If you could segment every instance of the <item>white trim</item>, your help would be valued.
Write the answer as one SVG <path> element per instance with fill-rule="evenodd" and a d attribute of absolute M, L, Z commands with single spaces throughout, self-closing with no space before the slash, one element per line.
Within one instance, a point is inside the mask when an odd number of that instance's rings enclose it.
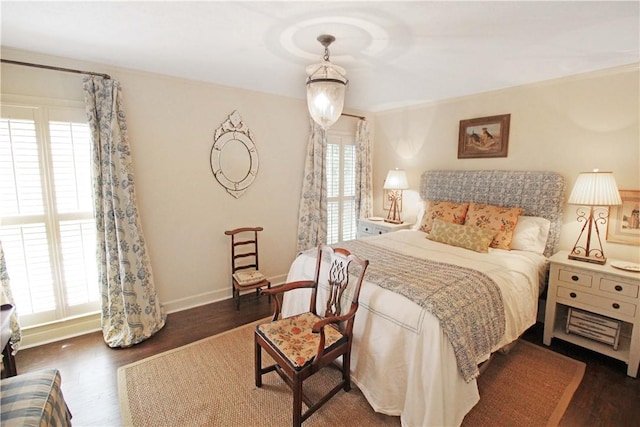
<path fill-rule="evenodd" d="M 64 320 L 28 327 L 22 328 L 22 340 L 18 349 L 25 349 L 56 342 L 87 334 L 101 331 L 101 314 L 95 312 L 85 316 L 80 316 Z M 167 314 L 173 313 L 232 298 L 230 286 L 229 289 L 225 289 L 217 290 L 200 294 L 186 298 L 175 300 L 162 304 Z M 273 286 L 279 285 L 285 282 L 287 278 L 286 274 L 274 276 L 269 278 Z"/>
<path fill-rule="evenodd" d="M 85 106 L 84 102 L 78 101 L 55 98 L 39 97 L 14 94 L 1 93 L 0 103 L 7 106 L 30 107 L 39 107 L 43 105 L 50 107 L 64 107 L 76 109 L 76 108 L 85 110 Z"/>

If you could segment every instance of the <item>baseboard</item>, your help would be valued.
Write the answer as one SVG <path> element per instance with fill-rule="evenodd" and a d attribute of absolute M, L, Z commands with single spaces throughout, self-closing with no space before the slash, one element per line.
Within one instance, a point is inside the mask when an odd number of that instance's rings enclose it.
<path fill-rule="evenodd" d="M 22 340 L 18 348 L 25 349 L 55 342 L 94 332 L 101 331 L 101 314 L 98 312 L 89 315 L 76 317 L 58 322 L 54 322 L 35 326 L 22 328 Z M 166 314 L 177 312 L 232 298 L 231 289 L 222 289 L 162 303 L 164 309 Z M 283 283 L 286 279 L 286 274 L 273 277 L 269 277 L 273 286 Z"/>
<path fill-rule="evenodd" d="M 19 345 L 19 350 L 42 345 L 102 330 L 101 329 L 101 315 L 100 312 L 77 317 L 58 322 L 54 322 L 30 327 L 21 328 L 22 339 Z"/>

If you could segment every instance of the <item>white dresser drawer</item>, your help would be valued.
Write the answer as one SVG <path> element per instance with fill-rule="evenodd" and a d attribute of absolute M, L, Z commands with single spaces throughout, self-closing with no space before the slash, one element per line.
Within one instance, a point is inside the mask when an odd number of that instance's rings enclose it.
<path fill-rule="evenodd" d="M 560 251 L 550 257 L 550 271 L 546 304 L 543 343 L 550 346 L 553 338 L 558 338 L 622 361 L 627 364 L 627 375 L 636 378 L 640 367 L 640 277 L 638 273 L 615 268 L 611 260 L 602 265 L 570 259 L 568 251 Z"/>
<path fill-rule="evenodd" d="M 559 269 L 558 278 L 561 282 L 577 284 L 586 287 L 591 287 L 593 280 L 593 276 L 589 273 L 570 270 L 564 269 Z"/>
<path fill-rule="evenodd" d="M 364 219 L 359 219 L 357 226 L 357 238 L 361 238 L 371 236 L 379 235 L 404 229 L 409 229 L 412 225 L 409 223 L 395 224 L 382 221 L 376 221 Z"/>
<path fill-rule="evenodd" d="M 374 235 L 383 234 L 387 231 L 383 229 L 369 224 L 362 224 L 359 230 L 362 233 L 368 235 Z"/>
<path fill-rule="evenodd" d="M 637 298 L 639 293 L 639 286 L 635 284 L 627 283 L 623 281 L 616 279 L 602 278 L 600 282 L 600 290 L 610 293 L 618 295 L 623 295 L 632 298 Z"/>
<path fill-rule="evenodd" d="M 608 311 L 614 315 L 623 315 L 631 317 L 635 316 L 637 308 L 635 304 L 603 297 L 579 290 L 569 288 L 562 286 L 558 286 L 556 294 L 558 298 L 577 302 Z"/>

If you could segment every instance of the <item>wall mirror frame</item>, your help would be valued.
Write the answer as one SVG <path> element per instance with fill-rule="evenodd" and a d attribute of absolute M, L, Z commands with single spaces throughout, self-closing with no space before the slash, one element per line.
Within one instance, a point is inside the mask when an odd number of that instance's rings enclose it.
<path fill-rule="evenodd" d="M 259 164 L 259 159 L 252 132 L 246 125 L 238 112 L 234 110 L 224 122 L 214 132 L 214 142 L 211 150 L 210 161 L 212 173 L 216 179 L 233 197 L 238 198 L 243 195 L 256 178 Z"/>

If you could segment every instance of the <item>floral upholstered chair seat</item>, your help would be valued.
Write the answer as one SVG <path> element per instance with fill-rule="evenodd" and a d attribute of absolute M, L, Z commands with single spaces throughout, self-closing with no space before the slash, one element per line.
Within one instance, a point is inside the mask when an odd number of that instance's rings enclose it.
<path fill-rule="evenodd" d="M 312 326 L 322 318 L 312 313 L 308 312 L 294 316 L 259 325 L 258 332 L 275 345 L 281 354 L 283 354 L 295 369 L 299 369 L 312 361 L 317 354 L 321 334 L 312 332 Z M 325 327 L 325 350 L 344 338 L 343 334 L 336 329 L 332 324 Z"/>
<path fill-rule="evenodd" d="M 275 371 L 293 391 L 292 423 L 293 427 L 301 427 L 302 423 L 325 403 L 341 390 L 347 392 L 351 389 L 350 360 L 355 315 L 359 305 L 358 300 L 360 291 L 369 261 L 361 258 L 343 248 L 334 248 L 320 243 L 317 249 L 314 279 L 288 282 L 274 288 L 263 290 L 264 294 L 273 296 L 274 310 L 273 321 L 257 325 L 254 334 L 254 370 L 256 387 L 260 388 L 263 384 L 262 376 Z M 304 381 L 322 369 L 334 364 L 337 358 L 342 358 L 341 371 L 341 380 L 321 397 L 312 400 L 304 394 L 303 385 Z M 281 304 L 280 299 L 284 299 L 284 293 L 299 289 L 311 290 L 309 311 L 301 314 L 281 319 Z M 262 353 L 263 349 L 269 355 L 274 363 L 264 366 L 262 362 Z M 317 292 L 321 279 L 327 292 Z M 356 267 L 355 272 L 348 269 L 351 264 Z M 303 411 L 303 401 L 308 409 Z M 319 307 L 324 307 L 321 313 Z M 324 264 L 328 268 L 321 268 Z"/>

